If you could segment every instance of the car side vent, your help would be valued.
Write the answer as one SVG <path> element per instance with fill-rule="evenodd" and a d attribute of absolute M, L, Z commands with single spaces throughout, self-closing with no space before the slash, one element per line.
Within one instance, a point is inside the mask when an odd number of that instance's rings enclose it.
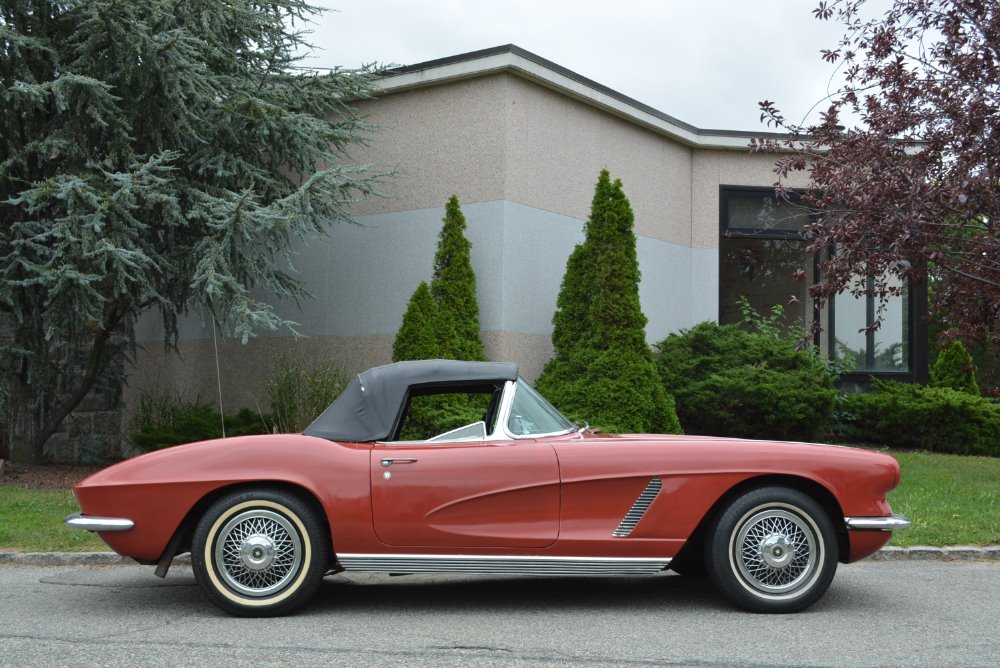
<path fill-rule="evenodd" d="M 629 510 L 613 533 L 614 537 L 626 537 L 631 533 L 647 511 L 651 504 L 662 488 L 662 482 L 660 478 L 652 478 Z"/>

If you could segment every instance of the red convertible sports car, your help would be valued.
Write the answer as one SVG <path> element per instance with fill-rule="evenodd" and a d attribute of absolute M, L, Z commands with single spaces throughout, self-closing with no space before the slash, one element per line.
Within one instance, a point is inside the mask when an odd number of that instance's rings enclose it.
<path fill-rule="evenodd" d="M 889 455 L 836 446 L 685 436 L 603 434 L 572 424 L 518 376 L 515 364 L 432 360 L 398 363 L 374 368 L 357 376 L 342 394 L 303 434 L 237 437 L 173 447 L 121 462 L 89 477 L 74 488 L 82 512 L 65 519 L 70 527 L 97 532 L 113 550 L 166 572 L 174 556 L 190 550 L 195 577 L 210 600 L 235 615 L 258 616 L 284 614 L 306 603 L 328 572 L 437 573 L 445 572 L 561 576 L 657 574 L 669 569 L 685 574 L 707 573 L 718 589 L 739 606 L 762 613 L 800 611 L 820 598 L 833 579 L 838 562 L 853 562 L 874 553 L 910 521 L 892 513 L 885 497 L 899 482 L 899 464 Z"/>

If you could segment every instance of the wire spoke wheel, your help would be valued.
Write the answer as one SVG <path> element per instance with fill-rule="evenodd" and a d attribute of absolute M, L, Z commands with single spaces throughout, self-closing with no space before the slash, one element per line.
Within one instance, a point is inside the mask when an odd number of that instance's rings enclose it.
<path fill-rule="evenodd" d="M 297 532 L 289 520 L 276 512 L 264 509 L 253 509 L 241 513 L 232 518 L 219 532 L 215 548 L 215 559 L 225 583 L 236 591 L 247 596 L 266 596 L 282 588 L 297 573 L 302 561 L 302 546 Z"/>
<path fill-rule="evenodd" d="M 784 509 L 769 509 L 754 514 L 741 525 L 733 543 L 733 558 L 744 580 L 754 588 L 772 594 L 780 594 L 794 589 L 809 579 L 817 564 L 816 534 L 808 523 L 796 514 Z"/>
<path fill-rule="evenodd" d="M 319 508 L 310 504 L 306 497 L 270 487 L 263 486 L 233 491 L 219 498 L 205 510 L 192 536 L 192 565 L 198 584 L 214 603 L 227 612 L 241 616 L 272 616 L 288 613 L 303 605 L 318 589 L 331 558 L 331 546 L 326 519 Z"/>
<path fill-rule="evenodd" d="M 838 553 L 837 537 L 829 513 L 814 498 L 799 490 L 780 486 L 764 486 L 747 490 L 729 501 L 713 519 L 709 526 L 704 548 L 705 563 L 710 577 L 720 592 L 741 607 L 756 612 L 787 613 L 804 609 L 819 599 L 828 588 L 836 572 Z"/>

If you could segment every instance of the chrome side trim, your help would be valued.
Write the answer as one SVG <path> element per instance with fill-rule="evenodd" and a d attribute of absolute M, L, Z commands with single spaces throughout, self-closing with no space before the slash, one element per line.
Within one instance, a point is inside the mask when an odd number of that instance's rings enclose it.
<path fill-rule="evenodd" d="M 626 537 L 631 533 L 647 511 L 654 500 L 662 488 L 662 482 L 660 478 L 652 478 L 621 521 L 613 533 L 614 537 Z"/>
<path fill-rule="evenodd" d="M 355 571 L 400 573 L 457 573 L 523 575 L 631 575 L 657 573 L 667 569 L 671 558 L 557 557 L 494 555 L 432 555 L 410 554 L 340 554 L 337 559 L 346 571 Z"/>
<path fill-rule="evenodd" d="M 849 530 L 879 530 L 890 531 L 904 529 L 911 526 L 912 522 L 904 516 L 896 514 L 891 516 L 873 517 L 845 517 L 844 520 L 846 525 Z"/>
<path fill-rule="evenodd" d="M 107 532 L 128 531 L 134 527 L 134 523 L 131 519 L 90 516 L 86 516 L 81 513 L 75 513 L 65 518 L 64 522 L 69 528 L 81 530 L 100 532 Z"/>

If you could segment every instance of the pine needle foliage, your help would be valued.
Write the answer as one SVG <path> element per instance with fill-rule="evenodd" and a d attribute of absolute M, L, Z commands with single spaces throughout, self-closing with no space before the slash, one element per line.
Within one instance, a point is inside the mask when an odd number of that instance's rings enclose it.
<path fill-rule="evenodd" d="M 0 279 L 0 311 L 12 328 L 0 351 L 0 393 L 8 396 L 10 440 L 37 456 L 44 442 L 107 369 L 116 340 L 131 344 L 136 317 L 149 308 L 160 312 L 169 343 L 176 341 L 178 316 L 204 305 L 225 330 L 245 340 L 256 330 L 293 326 L 260 297 L 263 293 L 296 301 L 305 295 L 302 283 L 281 268 L 293 241 L 322 234 L 331 223 L 348 220 L 350 203 L 375 192 L 380 175 L 368 167 L 345 164 L 346 154 L 371 129 L 349 104 L 369 95 L 375 74 L 369 69 L 312 74 L 294 67 L 308 45 L 301 29 L 319 10 L 303 0 L 257 3 L 212 0 L 70 0 L 47 2 L 9 0 L 0 5 Z"/>
<path fill-rule="evenodd" d="M 659 379 L 645 335 L 646 318 L 641 309 L 638 289 L 640 277 L 633 229 L 634 215 L 619 178 L 612 182 L 607 169 L 601 171 L 595 190 L 590 217 L 584 226 L 585 240 L 575 248 L 568 261 L 553 319 L 553 343 L 556 354 L 546 365 L 537 382 L 538 390 L 571 418 L 584 421 L 610 432 L 647 432 L 680 433 L 680 427 L 673 400 L 665 391 Z"/>

